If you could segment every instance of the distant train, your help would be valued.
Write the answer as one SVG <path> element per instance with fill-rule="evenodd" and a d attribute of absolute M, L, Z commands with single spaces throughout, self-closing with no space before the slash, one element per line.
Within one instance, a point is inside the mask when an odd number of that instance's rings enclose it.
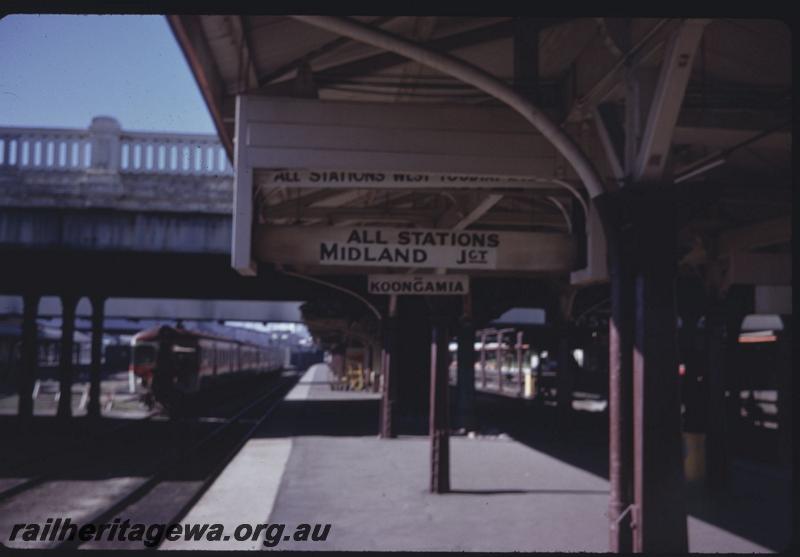
<path fill-rule="evenodd" d="M 161 326 L 140 332 L 132 337 L 130 372 L 139 377 L 146 390 L 145 401 L 152 406 L 157 402 L 170 409 L 176 409 L 218 377 L 234 374 L 255 373 L 279 373 L 288 363 L 288 347 L 262 346 L 224 337 L 167 326 Z"/>

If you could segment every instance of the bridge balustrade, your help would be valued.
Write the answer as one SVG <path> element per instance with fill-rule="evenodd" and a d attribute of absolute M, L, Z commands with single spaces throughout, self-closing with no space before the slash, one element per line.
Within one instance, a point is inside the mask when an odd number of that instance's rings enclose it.
<path fill-rule="evenodd" d="M 130 173 L 156 173 L 202 175 L 232 175 L 232 169 L 223 148 L 215 136 L 191 135 L 181 135 L 161 133 L 128 132 L 120 135 L 120 171 Z"/>
<path fill-rule="evenodd" d="M 56 170 L 87 170 L 91 164 L 91 140 L 89 131 L 77 129 L 20 128 L 4 127 L 0 129 L 0 169 L 6 170 L 15 169 Z"/>
<path fill-rule="evenodd" d="M 96 117 L 88 129 L 0 127 L 0 172 L 34 171 L 39 172 L 69 171 L 132 174 L 155 174 L 201 176 L 232 176 L 233 170 L 217 137 L 213 135 L 123 131 L 116 119 L 105 117 Z"/>

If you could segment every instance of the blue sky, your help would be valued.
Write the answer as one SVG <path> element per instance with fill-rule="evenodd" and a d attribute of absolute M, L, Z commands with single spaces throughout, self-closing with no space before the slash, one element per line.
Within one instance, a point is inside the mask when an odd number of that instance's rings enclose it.
<path fill-rule="evenodd" d="M 186 62 L 164 16 L 108 15 L 9 15 L 0 20 L 0 126 L 72 127 L 87 128 L 93 116 L 108 115 L 118 119 L 124 129 L 205 133 L 215 133 L 211 119 Z"/>

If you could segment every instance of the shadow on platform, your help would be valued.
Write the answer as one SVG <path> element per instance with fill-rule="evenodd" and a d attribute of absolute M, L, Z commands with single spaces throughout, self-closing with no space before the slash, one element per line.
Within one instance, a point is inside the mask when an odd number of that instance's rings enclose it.
<path fill-rule="evenodd" d="M 376 436 L 378 432 L 380 401 L 374 399 L 356 400 L 350 399 L 340 400 L 285 400 L 276 411 L 274 415 L 255 437 L 331 436 Z"/>
<path fill-rule="evenodd" d="M 686 485 L 687 512 L 691 516 L 777 552 L 784 549 L 791 543 L 792 517 L 791 478 L 786 475 L 775 477 L 768 473 L 763 465 L 740 466 L 735 463 L 731 466 L 730 482 L 726 489 L 718 493 L 712 493 L 702 485 Z M 608 480 L 608 412 L 572 412 L 567 427 L 559 426 L 555 408 L 538 406 L 527 401 L 510 401 L 506 398 L 481 393 L 478 397 L 478 417 L 484 429 L 504 431 L 515 440 L 561 461 Z"/>
<path fill-rule="evenodd" d="M 168 459 L 179 455 L 181 447 L 203 438 L 219 425 L 214 421 L 182 421 L 160 420 L 135 423 L 135 420 L 107 418 L 95 423 L 85 418 L 77 418 L 65 422 L 55 417 L 35 417 L 23 431 L 17 424 L 6 424 L 13 427 L 2 429 L 11 433 L 2 435 L 4 445 L 15 458 L 0 459 L 0 478 L 32 478 L 44 476 L 49 480 L 102 480 L 120 477 L 147 477 Z M 178 479 L 192 480 L 202 476 L 191 467 L 183 467 L 177 473 Z M 1 421 L 16 420 L 9 417 Z"/>
<path fill-rule="evenodd" d="M 590 494 L 607 494 L 609 490 L 583 490 L 579 489 L 575 490 L 563 489 L 487 489 L 483 490 L 479 489 L 475 490 L 452 489 L 447 494 L 464 495 L 498 495 L 531 494 L 585 495 Z"/>

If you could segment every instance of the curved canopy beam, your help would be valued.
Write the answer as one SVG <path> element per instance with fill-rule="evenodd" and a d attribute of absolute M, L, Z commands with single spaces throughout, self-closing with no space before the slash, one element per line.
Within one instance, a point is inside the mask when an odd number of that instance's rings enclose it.
<path fill-rule="evenodd" d="M 592 199 L 606 192 L 602 181 L 588 158 L 564 131 L 529 101 L 505 83 L 488 73 L 457 58 L 446 54 L 435 52 L 391 33 L 346 18 L 330 16 L 312 16 L 298 15 L 290 17 L 309 24 L 371 45 L 398 54 L 463 81 L 491 95 L 514 109 L 543 134 L 572 166 L 580 178 Z"/>
<path fill-rule="evenodd" d="M 327 281 L 314 277 L 299 273 L 294 272 L 279 268 L 279 271 L 289 276 L 299 278 L 325 286 L 345 293 L 361 301 L 375 315 L 379 322 L 382 320 L 382 316 L 379 310 L 372 304 L 362 296 L 351 290 Z"/>

